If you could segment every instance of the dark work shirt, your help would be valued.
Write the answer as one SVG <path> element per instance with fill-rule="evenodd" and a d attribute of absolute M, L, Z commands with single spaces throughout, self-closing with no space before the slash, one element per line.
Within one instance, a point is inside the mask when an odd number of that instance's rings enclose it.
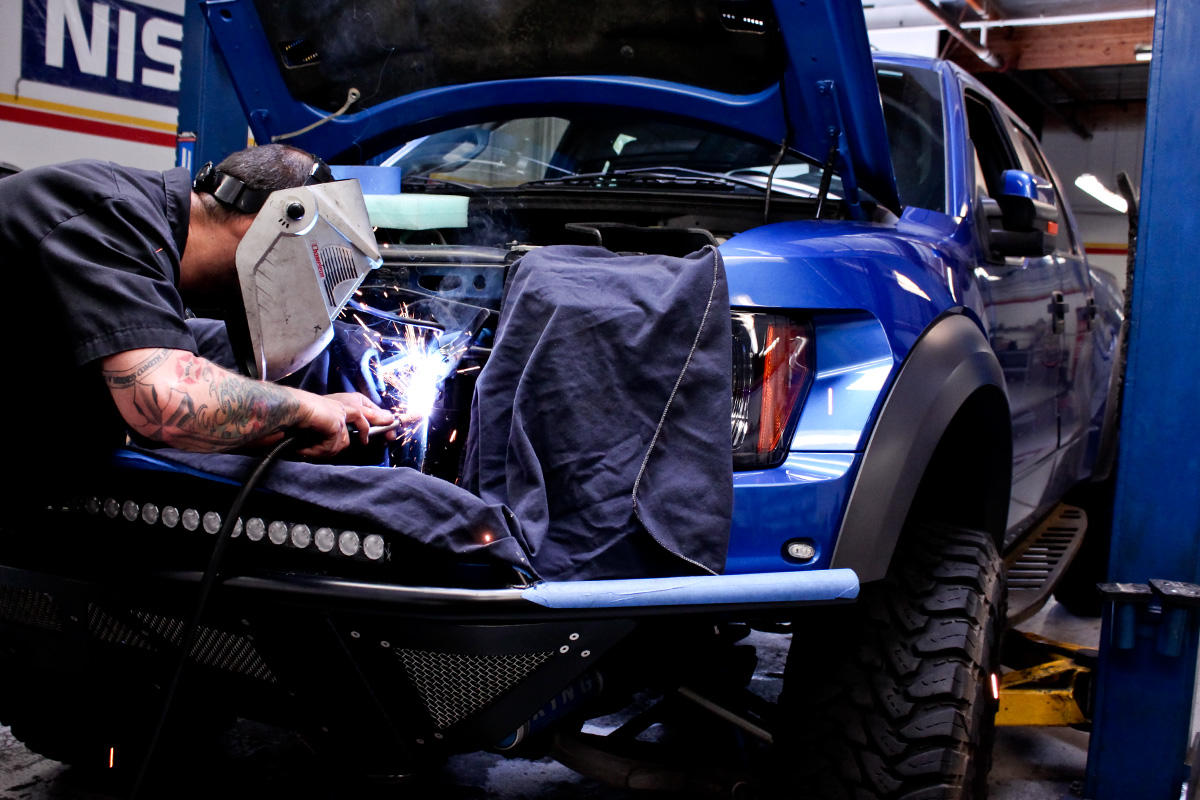
<path fill-rule="evenodd" d="M 186 169 L 151 172 L 95 161 L 79 161 L 28 170 L 0 180 L 0 257 L 12 323 L 8 374 L 0 405 L 11 434 L 5 451 L 9 462 L 25 472 L 31 486 L 51 479 L 88 455 L 124 441 L 124 426 L 99 372 L 98 360 L 131 349 L 165 347 L 196 352 L 196 343 L 184 319 L 184 307 L 178 289 L 180 260 L 186 241 L 190 210 L 190 181 Z"/>

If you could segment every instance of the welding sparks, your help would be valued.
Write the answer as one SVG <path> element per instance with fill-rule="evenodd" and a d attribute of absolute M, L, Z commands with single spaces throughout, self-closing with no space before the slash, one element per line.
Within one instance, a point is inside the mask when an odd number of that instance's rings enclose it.
<path fill-rule="evenodd" d="M 359 315 L 354 313 L 353 317 L 362 329 L 377 338 L 382 357 L 371 367 L 384 388 L 384 398 L 396 413 L 411 419 L 404 426 L 402 437 L 405 441 L 411 440 L 432 412 L 445 380 L 452 375 L 469 345 L 471 337 L 460 332 L 444 332 L 437 336 L 433 330 L 415 325 L 391 323 L 395 335 L 386 337 L 369 327 Z M 407 316 L 408 310 L 401 305 L 400 316 Z"/>

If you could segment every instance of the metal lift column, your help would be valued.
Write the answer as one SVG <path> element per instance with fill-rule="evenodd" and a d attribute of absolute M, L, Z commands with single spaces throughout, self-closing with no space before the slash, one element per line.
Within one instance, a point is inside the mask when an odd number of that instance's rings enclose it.
<path fill-rule="evenodd" d="M 248 140 L 248 125 L 241 111 L 241 106 L 222 58 L 218 52 L 199 0 L 187 0 L 184 15 L 184 30 L 178 124 L 177 166 L 187 166 L 194 177 L 198 167 L 209 161 L 218 162 L 228 154 L 246 148 Z"/>
<path fill-rule="evenodd" d="M 1179 798 L 1190 723 L 1196 665 L 1197 610 L 1187 599 L 1189 588 L 1160 582 L 1200 583 L 1200 271 L 1200 108 L 1195 83 L 1200 71 L 1200 5 L 1193 0 L 1158 0 L 1155 20 L 1132 311 L 1109 581 L 1142 585 L 1142 604 L 1134 586 L 1106 611 L 1085 796 L 1094 800 L 1175 800 Z"/>

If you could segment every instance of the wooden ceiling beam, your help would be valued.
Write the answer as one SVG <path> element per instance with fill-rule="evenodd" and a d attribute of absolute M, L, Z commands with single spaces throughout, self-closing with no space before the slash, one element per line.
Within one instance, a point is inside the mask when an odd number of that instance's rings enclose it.
<path fill-rule="evenodd" d="M 988 49 L 1003 59 L 1006 69 L 1029 70 L 1046 70 L 1130 64 L 1137 63 L 1133 53 L 1137 44 L 1151 44 L 1153 29 L 1153 18 L 1139 18 L 1058 25 L 992 28 L 988 36 Z M 970 72 L 992 71 L 989 67 L 956 42 L 948 56 Z"/>

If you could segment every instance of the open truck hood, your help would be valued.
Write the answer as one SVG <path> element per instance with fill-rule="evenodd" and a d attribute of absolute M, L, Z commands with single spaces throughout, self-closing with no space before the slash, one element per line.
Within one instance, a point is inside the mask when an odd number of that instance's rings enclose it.
<path fill-rule="evenodd" d="M 457 0 L 312 0 L 209 0 L 201 4 L 259 143 L 291 134 L 286 140 L 331 160 L 356 163 L 446 124 L 464 124 L 489 113 L 523 113 L 548 106 L 621 107 L 682 117 L 790 146 L 821 164 L 834 146 L 845 198 L 853 204 L 859 187 L 895 212 L 899 210 L 882 109 L 859 0 Z"/>

